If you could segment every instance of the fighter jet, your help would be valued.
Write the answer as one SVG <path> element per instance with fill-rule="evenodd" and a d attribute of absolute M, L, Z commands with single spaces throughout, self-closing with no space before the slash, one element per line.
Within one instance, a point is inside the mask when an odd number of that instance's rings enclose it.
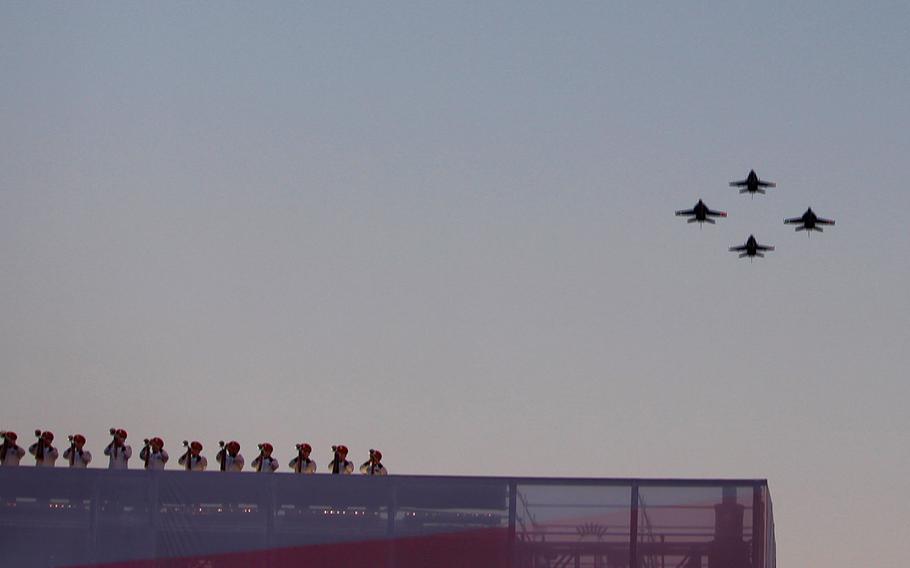
<path fill-rule="evenodd" d="M 680 216 L 693 217 L 687 220 L 688 223 L 698 222 L 700 225 L 706 222 L 711 224 L 715 224 L 715 221 L 709 217 L 726 217 L 728 213 L 721 211 L 715 211 L 708 208 L 700 198 L 693 208 L 689 210 L 680 210 L 675 212 L 676 216 Z"/>
<path fill-rule="evenodd" d="M 754 170 L 751 169 L 745 180 L 737 181 L 733 181 L 728 184 L 732 187 L 741 187 L 739 194 L 750 193 L 753 197 L 757 193 L 764 194 L 767 192 L 762 188 L 772 187 L 770 188 L 776 187 L 776 183 L 760 180 Z"/>
<path fill-rule="evenodd" d="M 785 224 L 796 224 L 801 226 L 796 227 L 795 231 L 806 230 L 808 236 L 813 231 L 823 232 L 823 229 L 817 225 L 834 225 L 835 221 L 818 217 L 810 207 L 801 217 L 792 218 L 783 220 Z"/>
<path fill-rule="evenodd" d="M 729 249 L 730 252 L 740 252 L 739 258 L 749 257 L 751 261 L 755 257 L 764 258 L 763 251 L 774 251 L 774 246 L 760 245 L 752 234 L 751 234 L 744 245 L 731 247 Z"/>

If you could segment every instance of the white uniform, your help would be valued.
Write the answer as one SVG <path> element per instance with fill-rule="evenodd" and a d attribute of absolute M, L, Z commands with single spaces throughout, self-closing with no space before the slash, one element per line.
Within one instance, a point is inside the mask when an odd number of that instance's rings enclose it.
<path fill-rule="evenodd" d="M 377 464 L 372 464 L 369 460 L 360 466 L 360 473 L 367 475 L 374 475 L 383 476 L 388 475 L 388 470 L 381 463 Z"/>
<path fill-rule="evenodd" d="M 190 471 L 205 471 L 207 467 L 207 460 L 203 455 L 194 456 L 190 454 L 189 457 L 191 461 L 190 464 Z M 185 452 L 178 460 L 178 464 L 186 470 L 187 458 L 188 456 Z"/>
<path fill-rule="evenodd" d="M 140 458 L 144 463 L 147 458 L 147 464 L 146 469 L 159 471 L 165 469 L 165 466 L 169 458 L 168 454 L 163 448 L 159 451 L 152 451 L 150 447 L 144 447 L 140 452 Z"/>
<path fill-rule="evenodd" d="M 77 449 L 73 458 L 70 467 L 75 468 L 86 468 L 92 459 L 92 453 L 86 450 L 79 450 Z M 73 452 L 72 448 L 69 448 L 64 451 L 63 458 L 69 465 L 71 456 Z"/>
<path fill-rule="evenodd" d="M 348 474 L 352 474 L 354 470 L 354 466 L 353 462 L 347 460 L 343 460 L 338 462 L 338 469 L 337 473 L 346 475 Z M 330 473 L 335 473 L 335 460 L 331 461 L 328 467 Z"/>
<path fill-rule="evenodd" d="M 251 465 L 254 470 L 257 470 L 263 473 L 271 473 L 278 469 L 279 466 L 278 461 L 270 456 L 266 457 L 261 456 L 257 456 L 253 461 Z M 261 469 L 259 467 L 260 461 L 262 462 Z"/>
<path fill-rule="evenodd" d="M 52 446 L 44 446 L 43 459 L 36 461 L 36 467 L 54 467 L 56 461 L 59 455 L 58 450 Z M 34 456 L 36 455 L 38 443 L 36 442 L 29 447 L 29 453 Z"/>
<path fill-rule="evenodd" d="M 220 452 L 216 455 L 216 459 L 221 465 L 221 457 L 224 456 L 225 462 L 225 466 L 224 470 L 227 472 L 240 472 L 244 466 L 244 458 L 239 452 L 235 457 L 226 452 Z"/>
<path fill-rule="evenodd" d="M 300 473 L 303 474 L 312 474 L 316 472 L 317 465 L 315 461 L 308 458 L 304 458 L 301 468 Z M 294 457 L 289 464 L 290 468 L 296 472 L 297 463 L 300 457 Z"/>
<path fill-rule="evenodd" d="M 127 445 L 119 447 L 114 447 L 113 444 L 109 444 L 104 451 L 104 455 L 110 456 L 109 469 L 128 469 L 128 460 L 131 458 L 132 452 L 131 446 Z"/>
<path fill-rule="evenodd" d="M 22 457 L 26 454 L 25 449 L 17 445 L 10 445 L 4 444 L 6 447 L 6 453 L 0 462 L 0 465 L 8 467 L 18 466 Z"/>

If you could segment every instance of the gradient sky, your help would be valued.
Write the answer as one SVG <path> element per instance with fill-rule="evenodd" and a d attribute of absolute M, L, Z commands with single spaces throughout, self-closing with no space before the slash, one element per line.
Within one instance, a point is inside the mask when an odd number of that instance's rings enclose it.
<path fill-rule="evenodd" d="M 904 567 L 908 557 L 910 298 L 910 189 L 910 6 L 903 2 L 489 2 L 355 3 L 1 3 L 0 8 L 0 373 L 4 396 L 2 424 L 27 440 L 34 427 L 86 434 L 98 454 L 112 425 L 126 427 L 135 446 L 143 436 L 162 435 L 176 454 L 181 438 L 200 438 L 211 458 L 218 439 L 238 438 L 250 458 L 256 441 L 270 440 L 285 463 L 295 442 L 310 440 L 323 471 L 333 442 L 349 444 L 357 462 L 378 446 L 392 472 L 554 476 L 767 477 L 774 497 L 780 566 Z M 701 230 L 672 215 L 700 198 L 731 216 Z M 781 223 L 811 207 L 838 224 L 810 238 Z M 726 186 L 753 168 L 779 186 L 753 200 Z M 753 264 L 726 251 L 752 233 L 778 250 Z"/>

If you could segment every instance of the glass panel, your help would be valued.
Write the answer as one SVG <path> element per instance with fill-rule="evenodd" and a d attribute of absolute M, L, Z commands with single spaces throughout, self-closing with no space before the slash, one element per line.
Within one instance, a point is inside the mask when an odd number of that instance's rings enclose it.
<path fill-rule="evenodd" d="M 686 568 L 751 568 L 752 552 L 753 486 L 712 486 L 688 487 L 675 485 L 666 487 L 654 486 L 641 487 L 639 493 L 638 538 L 638 557 L 642 568 L 661 568 L 667 566 Z"/>
<path fill-rule="evenodd" d="M 273 485 L 275 504 L 273 544 L 282 547 L 356 540 L 360 541 L 386 538 L 389 529 L 388 514 L 392 490 L 389 478 L 294 475 L 274 475 Z"/>
<path fill-rule="evenodd" d="M 395 531 L 395 536 L 407 536 L 448 532 L 476 531 L 490 529 L 508 529 L 508 481 L 477 478 L 413 478 L 406 483 L 399 483 L 397 489 Z"/>
<path fill-rule="evenodd" d="M 631 486 L 592 485 L 547 483 L 543 484 L 520 483 L 517 487 L 516 534 L 519 566 L 625 567 L 629 565 L 631 497 Z"/>

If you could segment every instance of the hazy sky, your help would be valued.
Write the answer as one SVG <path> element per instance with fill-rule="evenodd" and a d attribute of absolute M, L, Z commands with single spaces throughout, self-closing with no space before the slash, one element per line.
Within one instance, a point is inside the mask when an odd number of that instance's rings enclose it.
<path fill-rule="evenodd" d="M 904 2 L 436 2 L 346 3 L 0 3 L 0 377 L 3 387 L 2 429 L 84 432 L 99 455 L 110 426 L 126 427 L 134 444 L 157 433 L 176 454 L 183 437 L 202 440 L 211 458 L 218 439 L 238 438 L 251 459 L 255 442 L 271 440 L 284 466 L 296 441 L 310 440 L 323 471 L 333 443 L 349 444 L 356 462 L 378 446 L 392 472 L 555 476 L 768 477 L 774 501 L 780 566 L 904 567 L 908 557 L 910 299 L 910 190 L 910 6 Z M 731 216 L 701 230 L 672 215 L 700 198 Z M 810 238 L 781 223 L 811 207 L 838 224 Z M 726 186 L 753 168 L 779 186 L 753 200 Z M 752 233 L 778 250 L 753 264 L 726 251 Z"/>

